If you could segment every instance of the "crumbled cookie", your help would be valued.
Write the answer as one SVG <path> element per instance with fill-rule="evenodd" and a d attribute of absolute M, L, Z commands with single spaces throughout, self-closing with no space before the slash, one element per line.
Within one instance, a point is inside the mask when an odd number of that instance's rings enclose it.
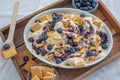
<path fill-rule="evenodd" d="M 29 71 L 31 67 L 35 66 L 36 64 L 36 62 L 30 59 L 29 59 L 27 63 L 25 64 L 23 68 L 25 71 Z"/>
<path fill-rule="evenodd" d="M 95 59 L 95 56 L 92 56 L 88 59 L 91 61 L 95 61 L 96 57 Z"/>
<path fill-rule="evenodd" d="M 43 80 L 57 80 L 52 76 L 45 76 L 47 77 L 43 77 Z"/>
<path fill-rule="evenodd" d="M 3 58 L 7 60 L 8 59 L 16 55 L 17 53 L 15 47 L 10 47 L 9 49 L 2 51 L 2 54 Z"/>
<path fill-rule="evenodd" d="M 76 16 L 73 14 L 64 14 L 63 16 L 65 17 L 63 18 L 72 19 Z"/>
<path fill-rule="evenodd" d="M 33 23 L 33 25 L 31 27 L 32 31 L 35 31 L 33 32 L 40 30 L 42 26 L 41 24 L 37 22 L 38 23 Z"/>
<path fill-rule="evenodd" d="M 73 22 L 77 25 L 79 25 L 77 26 L 81 25 L 85 24 L 85 20 L 78 15 L 77 15 L 73 18 Z"/>
<path fill-rule="evenodd" d="M 42 23 L 44 21 L 47 20 L 51 21 L 52 20 L 52 16 L 47 14 L 40 16 L 39 19 Z"/>
<path fill-rule="evenodd" d="M 37 76 L 38 76 L 39 79 L 42 79 L 43 76 L 42 72 L 42 68 L 38 66 L 33 66 L 35 67 L 31 67 L 31 71 L 32 77 Z"/>
<path fill-rule="evenodd" d="M 76 39 L 75 37 L 73 41 L 75 42 L 79 42 L 83 37 L 84 36 L 78 36 Z"/>
<path fill-rule="evenodd" d="M 37 78 L 36 74 L 31 80 L 40 80 L 38 76 Z"/>
<path fill-rule="evenodd" d="M 102 23 L 101 22 L 97 20 L 93 20 L 93 24 L 100 28 L 101 26 L 102 28 Z"/>
<path fill-rule="evenodd" d="M 53 61 L 54 60 L 54 56 L 55 55 L 51 54 L 47 56 L 49 57 L 47 58 L 49 61 Z"/>
<path fill-rule="evenodd" d="M 62 20 L 62 22 L 65 28 L 65 30 L 68 30 L 69 29 L 68 26 L 69 23 L 65 20 Z"/>
<path fill-rule="evenodd" d="M 23 50 L 23 51 L 19 53 L 15 56 L 15 60 L 16 59 L 18 64 L 21 65 L 25 63 L 25 61 L 23 59 L 24 56 L 28 56 L 29 59 L 33 59 L 33 57 L 31 53 L 27 50 Z"/>
<path fill-rule="evenodd" d="M 85 47 L 81 49 L 80 52 L 80 53 L 84 53 L 89 49 Z"/>
<path fill-rule="evenodd" d="M 45 46 L 45 42 L 43 41 L 40 43 L 36 44 L 37 49 L 39 47 Z"/>

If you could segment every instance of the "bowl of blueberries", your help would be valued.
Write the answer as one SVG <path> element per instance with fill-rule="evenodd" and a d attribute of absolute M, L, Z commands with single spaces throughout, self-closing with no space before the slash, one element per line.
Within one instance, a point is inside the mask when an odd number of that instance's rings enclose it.
<path fill-rule="evenodd" d="M 91 13 L 95 12 L 97 10 L 98 6 L 98 0 L 72 0 L 72 4 L 74 8 L 79 9 L 83 11 L 85 11 Z"/>

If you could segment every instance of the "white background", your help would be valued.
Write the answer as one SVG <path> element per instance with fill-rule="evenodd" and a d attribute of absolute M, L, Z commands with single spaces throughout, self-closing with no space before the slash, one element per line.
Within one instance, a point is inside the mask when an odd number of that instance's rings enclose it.
<path fill-rule="evenodd" d="M 119 58 L 105 66 L 100 69 L 87 77 L 84 79 L 82 80 L 114 80 L 112 79 L 116 80 L 120 80 L 120 58 Z M 18 19 L 19 19 L 29 14 L 34 12 L 35 11 L 44 7 L 56 1 L 59 1 L 57 0 L 16 0 L 16 1 L 20 1 L 20 7 Z M 6 61 L 4 60 L 0 57 L 0 80 L 21 80 L 18 74 L 18 73 L 15 68 L 14 65 L 11 60 Z M 11 16 L 13 8 L 14 2 L 15 0 L 0 0 L 0 28 L 2 28 L 6 25 L 10 23 Z M 120 23 L 120 0 L 102 0 L 104 3 L 116 18 Z M 1 37 L 0 40 L 0 47 L 2 43 Z"/>

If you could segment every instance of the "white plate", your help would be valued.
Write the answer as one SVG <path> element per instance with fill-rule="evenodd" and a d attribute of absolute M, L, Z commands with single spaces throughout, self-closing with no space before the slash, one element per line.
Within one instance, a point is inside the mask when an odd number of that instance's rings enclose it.
<path fill-rule="evenodd" d="M 31 25 L 33 24 L 35 20 L 39 18 L 41 15 L 46 14 L 50 14 L 54 12 L 59 13 L 66 13 L 81 14 L 86 14 L 84 15 L 89 16 L 93 18 L 94 19 L 100 20 L 102 22 L 100 19 L 95 16 L 91 14 L 77 9 L 67 8 L 57 8 L 55 9 L 51 9 L 38 14 L 39 15 L 34 16 L 27 24 L 24 30 L 24 38 L 25 44 L 27 48 L 31 53 L 33 55 L 40 60 L 50 65 L 62 68 L 73 68 L 71 69 L 76 68 L 81 68 L 81 67 L 77 67 L 69 66 L 61 65 L 50 62 L 46 60 L 41 56 L 38 56 L 34 50 L 33 50 L 31 45 L 29 44 L 28 37 L 28 33 L 30 30 Z M 113 40 L 112 35 L 109 29 L 105 23 L 103 22 L 104 29 L 107 35 L 108 41 L 108 49 L 107 47 L 105 55 L 98 59 L 93 62 L 89 63 L 85 66 L 82 67 L 86 67 L 87 67 L 95 64 L 101 61 L 108 56 L 112 48 L 113 44 Z"/>

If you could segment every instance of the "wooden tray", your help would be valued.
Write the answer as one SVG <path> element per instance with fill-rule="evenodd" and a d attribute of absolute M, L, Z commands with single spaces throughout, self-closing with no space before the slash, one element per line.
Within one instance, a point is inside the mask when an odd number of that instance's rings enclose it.
<path fill-rule="evenodd" d="M 111 31 L 113 35 L 114 43 L 113 49 L 112 50 L 109 56 L 105 59 L 99 63 L 93 66 L 85 68 L 70 70 L 72 69 L 63 69 L 57 68 L 58 71 L 60 76 L 60 80 L 80 80 L 87 76 L 88 75 L 94 72 L 103 66 L 112 61 L 120 56 L 120 44 L 117 43 L 120 43 L 120 26 L 116 19 L 115 19 L 104 5 L 100 0 L 99 1 L 99 5 L 98 10 L 93 14 L 96 15 L 98 17 L 107 24 Z M 24 56 L 22 54 L 22 52 L 27 49 L 26 48 L 24 44 L 23 37 L 23 31 L 26 24 L 32 17 L 39 13 L 48 9 L 54 8 L 63 7 L 67 5 L 68 8 L 71 4 L 71 0 L 61 0 L 57 2 L 40 10 L 37 11 L 32 14 L 29 15 L 17 21 L 17 26 L 15 31 L 15 35 L 14 42 L 17 49 L 18 54 L 14 57 L 12 59 L 20 75 L 22 80 L 26 80 L 26 78 L 27 72 L 23 70 L 23 66 L 20 65 L 20 61 L 22 57 L 20 56 Z M 2 37 L 3 41 L 5 41 L 8 35 L 9 25 L 5 27 L 6 28 L 1 29 L 0 34 Z M 33 59 L 37 62 L 41 62 L 35 58 Z"/>

